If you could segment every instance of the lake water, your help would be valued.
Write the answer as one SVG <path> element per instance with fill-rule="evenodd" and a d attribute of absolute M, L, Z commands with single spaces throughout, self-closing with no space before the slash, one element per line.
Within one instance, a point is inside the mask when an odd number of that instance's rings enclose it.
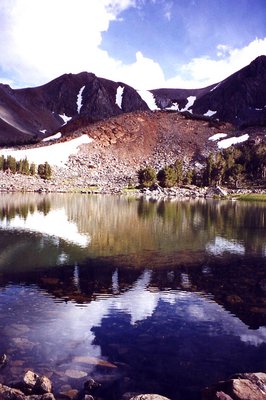
<path fill-rule="evenodd" d="M 204 387 L 238 372 L 266 372 L 266 205 L 262 203 L 247 203 L 228 201 L 155 201 L 122 197 L 52 194 L 1 194 L 0 200 L 0 354 L 7 353 L 8 364 L 0 370 L 0 383 L 17 382 L 28 368 L 51 378 L 56 396 L 71 389 L 81 389 L 87 378 L 93 378 L 102 385 L 95 398 L 119 400 L 125 392 L 158 393 L 174 400 L 198 400 Z"/>

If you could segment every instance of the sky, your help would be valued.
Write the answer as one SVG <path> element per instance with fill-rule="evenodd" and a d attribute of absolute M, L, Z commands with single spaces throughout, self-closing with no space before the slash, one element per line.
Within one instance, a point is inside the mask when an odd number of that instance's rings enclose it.
<path fill-rule="evenodd" d="M 248 64 L 259 55 L 266 54 L 266 0 L 0 0 L 0 82 L 8 84 L 14 88 L 36 86 L 46 83 L 65 73 L 94 72 L 97 76 L 128 84 L 139 90 L 167 87 L 180 88 L 197 88 L 216 83 Z"/>

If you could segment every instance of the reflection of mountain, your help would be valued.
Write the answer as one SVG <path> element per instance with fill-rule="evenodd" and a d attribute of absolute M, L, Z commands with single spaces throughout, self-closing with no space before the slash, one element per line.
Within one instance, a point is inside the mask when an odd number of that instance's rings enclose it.
<path fill-rule="evenodd" d="M 212 201 L 154 202 L 107 196 L 47 195 L 6 194 L 0 197 L 0 267 L 4 278 L 11 269 L 15 281 L 19 279 L 18 271 L 31 270 L 31 276 L 22 276 L 28 282 L 34 281 L 59 298 L 67 298 L 79 302 L 90 302 L 97 293 L 115 294 L 112 288 L 112 274 L 114 269 L 119 268 L 119 291 L 132 287 L 144 268 L 153 270 L 152 285 L 156 288 L 195 291 L 212 294 L 217 302 L 237 315 L 250 326 L 254 327 L 264 325 L 263 293 L 265 296 L 265 252 L 266 232 L 265 227 L 266 207 L 259 204 L 246 204 L 234 202 L 218 202 Z M 46 269 L 44 277 L 49 277 L 47 282 L 35 276 L 34 270 L 38 268 Z M 74 264 L 83 266 L 76 270 L 74 280 L 72 268 L 65 266 Z M 173 284 L 168 278 L 167 271 L 174 275 Z M 64 269 L 56 270 L 55 265 L 63 265 Z M 60 281 L 65 283 L 58 288 Z"/>
<path fill-rule="evenodd" d="M 61 247 L 64 247 L 63 253 L 56 251 L 60 260 L 67 259 L 69 263 L 90 257 L 115 257 L 117 265 L 152 268 L 170 265 L 192 264 L 200 259 L 205 262 L 211 254 L 218 256 L 226 253 L 239 254 L 252 254 L 265 255 L 266 229 L 265 231 L 266 207 L 262 205 L 246 204 L 236 202 L 190 201 L 175 202 L 165 201 L 156 202 L 107 196 L 55 195 L 13 195 L 8 194 L 0 196 L 0 219 L 2 228 L 1 237 L 11 235 L 7 241 L 14 243 L 13 230 L 16 226 L 16 244 L 27 237 L 36 239 L 37 233 L 42 240 L 42 246 L 60 241 Z M 27 252 L 36 255 L 34 247 L 26 246 Z M 12 265 L 12 252 L 10 248 L 9 258 Z M 6 245 L 1 250 L 6 252 Z M 54 265 L 59 261 L 54 258 Z M 82 246 L 78 250 L 77 245 Z"/>
<path fill-rule="evenodd" d="M 1 286 L 5 286 L 8 282 L 31 284 L 37 285 L 41 288 L 62 301 L 72 301 L 77 304 L 85 304 L 105 298 L 116 297 L 123 298 L 121 310 L 130 314 L 132 323 L 152 315 L 158 299 L 155 293 L 164 292 L 163 296 L 171 301 L 171 293 L 189 292 L 198 294 L 202 297 L 210 298 L 225 309 L 234 314 L 247 325 L 254 329 L 265 325 L 266 318 L 265 313 L 265 285 L 266 279 L 265 260 L 261 258 L 250 258 L 237 255 L 220 258 L 210 258 L 206 265 L 199 260 L 189 266 L 183 265 L 175 267 L 150 270 L 144 270 L 128 268 L 117 268 L 115 260 L 89 260 L 79 265 L 72 266 L 56 267 L 46 270 L 41 275 L 37 272 L 14 274 L 4 273 L 0 278 Z"/>

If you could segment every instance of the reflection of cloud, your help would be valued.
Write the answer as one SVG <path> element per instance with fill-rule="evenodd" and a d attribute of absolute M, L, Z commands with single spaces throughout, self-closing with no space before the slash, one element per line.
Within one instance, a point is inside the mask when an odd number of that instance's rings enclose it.
<path fill-rule="evenodd" d="M 133 324 L 137 321 L 143 320 L 152 315 L 157 305 L 159 298 L 159 293 L 152 293 L 147 290 L 149 284 L 151 279 L 151 271 L 144 271 L 140 278 L 136 281 L 132 289 L 123 294 L 119 296 L 114 305 L 117 310 L 123 311 L 131 315 L 131 323 Z"/>
<path fill-rule="evenodd" d="M 255 346 L 259 346 L 261 344 L 266 342 L 266 327 L 261 327 L 256 331 L 250 331 L 246 334 L 241 335 L 240 337 L 241 341 L 246 342 L 250 344 Z"/>
<path fill-rule="evenodd" d="M 112 317 L 117 311 L 130 315 L 132 325 L 153 316 L 159 302 L 162 301 L 170 306 L 163 308 L 166 327 L 168 315 L 184 322 L 190 331 L 199 330 L 206 337 L 219 337 L 223 335 L 235 337 L 248 345 L 258 346 L 266 342 L 266 326 L 254 331 L 249 330 L 245 324 L 211 299 L 204 297 L 200 294 L 182 291 L 152 292 L 148 290 L 152 275 L 152 271 L 145 271 L 128 291 L 119 295 L 100 297 L 88 304 L 77 306 L 70 302 L 66 304 L 57 304 L 56 317 L 51 319 L 47 325 L 47 319 L 42 322 L 38 320 L 32 328 L 32 335 L 38 337 L 40 343 L 48 341 L 54 342 L 55 335 L 60 335 L 60 345 L 53 349 L 52 358 L 59 365 L 66 364 L 66 360 L 71 363 L 74 355 L 81 354 L 85 356 L 101 358 L 101 348 L 95 340 L 94 327 L 101 327 L 105 318 L 111 318 L 107 325 L 112 326 Z M 44 297 L 43 301 L 38 298 L 38 303 L 43 305 L 46 309 L 53 310 L 54 305 L 46 302 L 52 302 L 50 298 Z M 154 316 L 153 324 L 160 324 L 158 317 Z M 74 278 L 78 280 L 78 271 L 76 267 Z M 117 283 L 119 277 L 116 270 L 114 278 Z M 44 352 L 51 351 L 42 346 Z M 45 296 L 37 292 L 36 296 Z M 90 366 L 90 371 L 95 367 Z M 71 348 L 68 347 L 71 342 Z"/>
<path fill-rule="evenodd" d="M 65 240 L 72 243 L 76 244 L 82 247 L 85 247 L 89 244 L 90 240 L 89 236 L 84 234 L 79 234 L 77 226 L 75 223 L 68 221 L 66 213 L 64 209 L 59 209 L 57 210 L 51 210 L 48 214 L 44 215 L 43 213 L 37 211 L 29 215 L 25 219 L 17 215 L 13 219 L 0 221 L 0 227 L 8 230 L 12 229 L 17 230 L 15 229 L 37 232 Z"/>
<path fill-rule="evenodd" d="M 220 255 L 224 253 L 225 252 L 233 253 L 234 254 L 238 254 L 242 255 L 245 254 L 245 250 L 244 246 L 240 244 L 235 241 L 231 240 L 230 241 L 224 238 L 218 236 L 214 238 L 214 242 L 208 243 L 206 246 L 207 253 L 208 252 L 215 255 Z"/>

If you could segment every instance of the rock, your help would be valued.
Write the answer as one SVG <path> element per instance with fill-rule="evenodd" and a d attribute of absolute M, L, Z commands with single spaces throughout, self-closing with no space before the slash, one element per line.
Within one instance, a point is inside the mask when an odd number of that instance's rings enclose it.
<path fill-rule="evenodd" d="M 97 382 L 93 379 L 91 379 L 87 380 L 84 384 L 84 392 L 86 393 L 90 393 L 88 394 L 95 392 L 101 385 L 101 384 Z"/>
<path fill-rule="evenodd" d="M 37 381 L 38 375 L 36 374 L 32 371 L 28 370 L 23 377 L 22 381 L 23 387 L 25 387 L 27 389 L 33 389 L 35 386 Z"/>
<path fill-rule="evenodd" d="M 34 389 L 36 392 L 45 394 L 46 393 L 51 393 L 52 391 L 52 383 L 48 377 L 44 376 L 38 377 L 40 376 L 38 376 Z"/>
<path fill-rule="evenodd" d="M 40 395 L 36 395 L 26 396 L 26 400 L 56 400 L 53 394 L 51 393 L 45 393 L 47 394 Z"/>
<path fill-rule="evenodd" d="M 142 394 L 138 395 L 133 397 L 132 396 L 130 400 L 169 400 L 169 399 L 163 396 L 156 394 Z"/>
<path fill-rule="evenodd" d="M 17 389 L 14 389 L 1 384 L 0 385 L 0 399 L 3 400 L 26 400 L 27 398 L 23 392 Z"/>
<path fill-rule="evenodd" d="M 7 358 L 6 354 L 2 354 L 4 355 L 0 356 L 0 368 L 1 368 L 5 366 L 7 362 Z"/>
<path fill-rule="evenodd" d="M 232 399 L 237 400 L 266 400 L 266 373 L 246 373 L 244 374 L 238 374 L 233 376 L 225 381 L 218 382 L 217 384 L 207 388 L 202 392 L 202 399 L 205 400 L 215 400 L 213 399 L 230 400 Z"/>
<path fill-rule="evenodd" d="M 223 392 L 218 392 L 215 394 L 215 398 L 212 400 L 234 400 L 231 398 L 232 397 L 228 395 Z"/>
<path fill-rule="evenodd" d="M 61 395 L 67 399 L 71 400 L 76 398 L 78 394 L 78 390 L 76 389 L 69 389 L 65 391 L 61 391 L 60 394 Z"/>
<path fill-rule="evenodd" d="M 75 379 L 79 379 L 87 376 L 87 373 L 83 371 L 77 370 L 68 369 L 67 371 L 66 369 L 65 375 L 71 378 Z"/>

